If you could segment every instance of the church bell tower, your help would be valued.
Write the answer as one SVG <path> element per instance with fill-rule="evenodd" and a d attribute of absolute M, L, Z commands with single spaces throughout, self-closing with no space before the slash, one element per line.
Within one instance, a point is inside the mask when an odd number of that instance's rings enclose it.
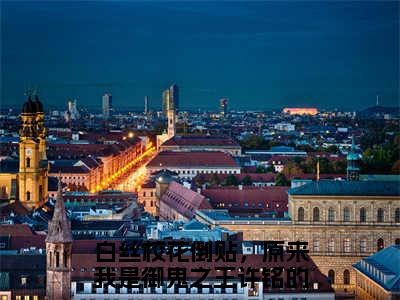
<path fill-rule="evenodd" d="M 20 131 L 19 154 L 19 166 L 18 183 L 19 199 L 22 204 L 29 209 L 33 209 L 39 206 L 47 200 L 48 184 L 48 165 L 46 155 L 46 131 L 44 125 L 44 117 L 43 106 L 36 94 L 34 102 L 29 94 L 27 101 L 24 103 L 21 116 L 22 120 L 22 126 Z"/>
<path fill-rule="evenodd" d="M 52 220 L 48 222 L 48 233 L 46 239 L 46 254 L 47 258 L 46 263 L 46 275 L 47 279 L 46 292 L 46 300 L 71 300 L 71 261 L 72 255 L 71 253 L 73 240 L 71 230 L 71 224 L 66 214 L 62 195 L 61 182 L 59 178 L 57 197 Z"/>

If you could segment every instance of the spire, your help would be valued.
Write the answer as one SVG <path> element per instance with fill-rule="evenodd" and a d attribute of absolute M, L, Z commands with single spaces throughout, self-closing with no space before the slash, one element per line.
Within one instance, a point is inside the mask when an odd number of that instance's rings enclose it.
<path fill-rule="evenodd" d="M 62 186 L 60 177 L 59 173 L 58 180 L 58 189 L 57 193 L 55 206 L 52 220 L 48 222 L 48 232 L 46 240 L 47 243 L 71 243 L 73 239 L 72 240 L 71 226 L 70 222 L 66 214 L 65 209 L 64 202 L 62 194 Z"/>

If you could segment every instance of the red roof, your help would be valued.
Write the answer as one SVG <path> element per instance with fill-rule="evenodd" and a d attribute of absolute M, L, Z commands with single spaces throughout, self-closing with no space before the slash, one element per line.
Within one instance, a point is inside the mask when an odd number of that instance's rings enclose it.
<path fill-rule="evenodd" d="M 160 200 L 179 213 L 184 216 L 188 218 L 192 218 L 195 213 L 197 209 L 210 209 L 212 208 L 204 196 L 187 188 L 176 182 L 172 181 L 169 186 L 166 192 L 162 195 Z"/>
<path fill-rule="evenodd" d="M 243 173 L 239 174 L 200 174 L 195 176 L 204 178 L 207 181 L 211 179 L 211 178 L 216 175 L 222 182 L 226 177 L 234 175 L 238 181 L 242 181 L 247 175 L 251 178 L 252 182 L 275 182 L 275 178 L 276 174 L 272 173 Z"/>
<path fill-rule="evenodd" d="M 264 187 L 249 187 L 245 186 L 242 190 L 236 187 L 203 189 L 202 192 L 203 195 L 210 199 L 211 205 L 215 208 L 222 208 L 234 210 L 247 210 L 256 209 L 261 210 L 264 212 L 277 212 L 282 214 L 287 211 L 288 199 L 287 191 L 289 187 L 278 186 Z M 222 202 L 224 206 L 220 206 Z"/>
<path fill-rule="evenodd" d="M 25 224 L 2 224 L 4 225 L 0 225 L 0 236 L 10 236 L 15 237 L 20 236 L 18 237 L 25 236 L 33 236 L 34 234 L 29 226 Z"/>
<path fill-rule="evenodd" d="M 162 147 L 165 146 L 205 146 L 203 147 L 210 146 L 234 147 L 239 147 L 241 146 L 232 139 L 228 137 L 222 136 L 206 136 L 175 136 L 163 143 Z"/>
<path fill-rule="evenodd" d="M 150 167 L 238 167 L 238 166 L 234 159 L 228 154 L 223 152 L 211 151 L 199 151 L 181 152 L 163 151 L 158 154 L 148 165 Z"/>

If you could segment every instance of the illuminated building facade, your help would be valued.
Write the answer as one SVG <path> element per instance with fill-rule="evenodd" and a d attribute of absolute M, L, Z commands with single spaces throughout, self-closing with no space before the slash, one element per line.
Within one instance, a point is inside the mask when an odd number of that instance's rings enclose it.
<path fill-rule="evenodd" d="M 178 111 L 179 109 L 179 89 L 177 85 L 173 84 L 167 89 L 163 92 L 162 97 L 162 110 L 164 115 L 167 116 L 167 114 L 169 110 L 173 110 Z"/>
<path fill-rule="evenodd" d="M 317 108 L 284 108 L 283 111 L 283 113 L 286 113 L 292 115 L 314 115 L 318 114 L 318 112 Z"/>

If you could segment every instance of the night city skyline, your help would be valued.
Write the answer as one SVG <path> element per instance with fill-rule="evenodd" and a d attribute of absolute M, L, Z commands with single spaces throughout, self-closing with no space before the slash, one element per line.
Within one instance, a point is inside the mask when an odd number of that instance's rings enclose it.
<path fill-rule="evenodd" d="M 67 3 L 34 2 L 1 2 L 2 54 L 1 106 L 22 103 L 25 89 L 38 87 L 43 101 L 47 106 L 65 107 L 68 99 L 77 98 L 80 105 L 101 108 L 101 96 L 107 91 L 112 93 L 115 107 L 142 107 L 144 97 L 148 96 L 151 109 L 161 109 L 161 92 L 174 82 L 181 88 L 181 109 L 218 109 L 219 97 L 229 97 L 230 109 L 275 109 L 287 106 L 303 106 L 325 108 L 361 109 L 374 105 L 377 92 L 383 106 L 397 106 L 399 101 L 399 33 L 398 24 L 399 2 L 291 2 L 214 3 L 110 2 Z"/>

